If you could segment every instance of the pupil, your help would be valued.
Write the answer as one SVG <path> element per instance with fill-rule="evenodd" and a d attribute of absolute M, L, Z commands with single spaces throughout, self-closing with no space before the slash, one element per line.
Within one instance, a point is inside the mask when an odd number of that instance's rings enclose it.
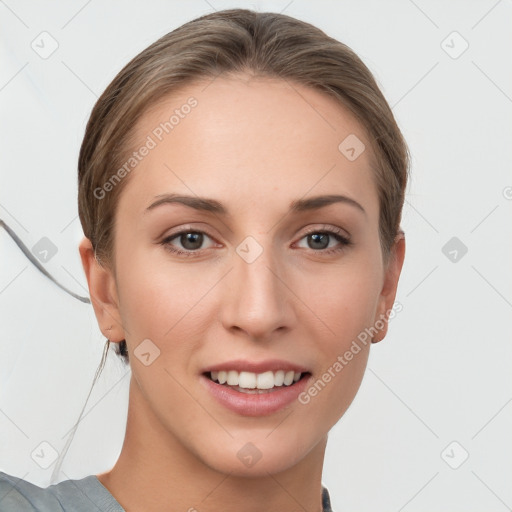
<path fill-rule="evenodd" d="M 188 233 L 184 235 L 182 235 L 182 241 L 181 241 L 184 247 L 191 250 L 196 249 L 200 247 L 202 243 L 202 234 L 200 233 Z M 192 247 L 189 246 L 190 242 L 192 245 Z"/>
<path fill-rule="evenodd" d="M 324 245 L 320 248 L 324 248 L 326 247 L 325 243 L 327 238 L 327 235 L 325 234 L 312 234 L 314 235 L 310 235 L 312 239 L 314 244 L 315 244 L 320 241 L 320 245 Z M 321 243 L 321 239 L 325 239 L 324 242 L 324 244 Z M 320 247 L 313 247 L 315 248 L 319 248 Z"/>

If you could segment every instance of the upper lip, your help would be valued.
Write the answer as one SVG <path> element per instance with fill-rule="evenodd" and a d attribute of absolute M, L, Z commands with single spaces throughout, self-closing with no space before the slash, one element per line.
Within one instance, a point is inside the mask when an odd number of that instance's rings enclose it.
<path fill-rule="evenodd" d="M 293 370 L 295 372 L 305 373 L 309 371 L 308 369 L 300 365 L 288 361 L 275 359 L 260 361 L 252 361 L 237 359 L 213 365 L 208 367 L 203 370 L 203 374 L 214 371 L 225 371 L 234 370 L 240 372 L 244 371 L 256 373 L 263 373 L 267 371 L 276 371 L 280 370 L 289 371 Z"/>

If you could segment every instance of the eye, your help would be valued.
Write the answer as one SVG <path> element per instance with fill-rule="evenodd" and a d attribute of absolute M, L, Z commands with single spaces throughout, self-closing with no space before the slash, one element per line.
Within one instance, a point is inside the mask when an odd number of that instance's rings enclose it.
<path fill-rule="evenodd" d="M 199 252 L 204 241 L 205 236 L 211 238 L 206 232 L 190 229 L 186 229 L 167 237 L 160 242 L 164 247 L 167 250 L 173 253 L 190 257 L 196 256 Z M 170 242 L 176 240 L 180 243 L 185 250 L 177 248 Z"/>
<path fill-rule="evenodd" d="M 331 227 L 311 228 L 300 240 L 308 239 L 308 248 L 316 252 L 325 255 L 341 252 L 347 247 L 353 245 L 353 243 L 340 228 Z M 197 256 L 206 248 L 202 247 L 205 237 L 211 239 L 213 238 L 203 231 L 186 228 L 163 239 L 160 243 L 167 250 L 172 253 L 187 257 L 192 257 Z M 338 241 L 338 246 L 333 247 L 328 245 L 333 241 Z M 178 243 L 183 247 L 181 249 L 173 244 Z"/>
<path fill-rule="evenodd" d="M 343 230 L 333 227 L 320 228 L 322 229 L 314 228 L 309 230 L 301 240 L 307 239 L 308 247 L 314 250 L 314 252 L 319 252 L 322 254 L 330 254 L 342 251 L 347 247 L 352 245 L 353 243 L 345 234 Z M 329 243 L 334 240 L 340 244 L 336 247 L 329 247 Z"/>

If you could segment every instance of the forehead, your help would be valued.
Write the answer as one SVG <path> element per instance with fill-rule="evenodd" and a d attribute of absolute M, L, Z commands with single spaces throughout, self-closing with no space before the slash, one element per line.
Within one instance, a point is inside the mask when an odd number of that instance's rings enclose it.
<path fill-rule="evenodd" d="M 377 193 L 371 168 L 373 157 L 367 132 L 346 107 L 324 93 L 289 81 L 264 78 L 218 77 L 212 81 L 199 82 L 182 88 L 151 107 L 139 121 L 135 131 L 135 150 L 149 142 L 151 149 L 138 162 L 120 199 L 141 213 L 155 195 L 173 192 L 218 198 L 231 204 L 233 209 L 285 201 L 288 205 L 293 200 L 311 195 L 338 193 L 348 195 L 362 204 L 371 216 L 378 212 Z M 346 158 L 354 155 L 345 151 L 354 147 L 357 159 Z"/>

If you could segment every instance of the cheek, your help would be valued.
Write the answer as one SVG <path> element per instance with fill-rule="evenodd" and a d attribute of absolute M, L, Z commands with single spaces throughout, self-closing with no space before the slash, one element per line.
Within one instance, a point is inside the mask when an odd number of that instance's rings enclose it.
<path fill-rule="evenodd" d="M 310 403 L 315 409 L 315 414 L 323 415 L 324 421 L 332 426 L 346 410 L 355 396 L 363 378 L 368 358 L 371 342 L 367 329 L 372 326 L 377 307 L 380 289 L 379 285 L 378 262 L 361 261 L 361 264 L 339 268 L 339 272 L 321 277 L 315 280 L 319 287 L 309 289 L 307 304 L 310 310 L 308 317 L 313 319 L 312 311 L 318 319 L 309 323 L 312 329 L 308 336 L 316 341 L 315 346 L 318 355 L 315 379 L 308 388 L 300 402 L 307 407 Z"/>
<path fill-rule="evenodd" d="M 309 302 L 312 310 L 320 312 L 321 321 L 315 321 L 316 328 L 311 330 L 310 337 L 314 339 L 317 358 L 313 379 L 299 398 L 299 403 L 310 413 L 304 417 L 304 421 L 311 422 L 311 430 L 320 423 L 327 429 L 332 427 L 347 410 L 357 393 L 363 378 L 369 355 L 371 339 L 364 330 L 372 324 L 376 308 L 378 294 L 373 280 L 362 274 L 341 277 L 327 286 L 324 294 L 310 294 Z"/>
<path fill-rule="evenodd" d="M 344 356 L 345 352 L 339 354 L 340 358 L 333 359 L 324 367 L 324 371 L 316 377 L 299 397 L 299 401 L 306 410 L 311 412 L 305 416 L 310 417 L 313 424 L 312 429 L 316 425 L 321 424 L 323 429 L 327 431 L 334 426 L 345 413 L 353 401 L 359 389 L 364 375 L 369 353 L 369 345 L 361 345 L 356 354 L 352 354 L 349 361 Z"/>
<path fill-rule="evenodd" d="M 120 299 L 120 306 L 125 324 L 130 336 L 139 335 L 148 337 L 150 332 L 157 338 L 163 338 L 193 304 L 195 286 L 193 281 L 186 287 L 180 268 L 176 266 L 166 265 L 163 248 L 148 248 L 135 239 L 131 240 L 127 235 L 119 234 L 119 247 L 130 247 L 129 251 L 120 249 L 117 263 L 118 269 L 118 288 Z"/>
<path fill-rule="evenodd" d="M 120 300 L 120 309 L 128 347 L 132 353 L 143 340 L 149 339 L 157 346 L 160 352 L 158 361 L 175 372 L 184 374 L 190 371 L 191 355 L 199 349 L 204 333 L 211 321 L 208 308 L 209 304 L 208 291 L 214 287 L 218 280 L 218 276 L 205 273 L 198 277 L 198 271 L 190 266 L 188 270 L 177 265 L 172 265 L 158 254 L 151 260 L 151 253 L 136 249 L 130 254 L 119 258 L 118 269 L 118 288 Z"/>
<path fill-rule="evenodd" d="M 331 355 L 344 351 L 346 346 L 362 331 L 372 323 L 378 305 L 380 276 L 374 269 L 378 269 L 378 265 L 361 259 L 360 263 L 334 266 L 313 276 L 309 275 L 302 278 L 301 292 L 307 311 L 307 318 L 316 319 L 316 322 L 308 322 L 310 326 L 317 329 L 315 338 L 320 340 L 324 351 Z"/>

